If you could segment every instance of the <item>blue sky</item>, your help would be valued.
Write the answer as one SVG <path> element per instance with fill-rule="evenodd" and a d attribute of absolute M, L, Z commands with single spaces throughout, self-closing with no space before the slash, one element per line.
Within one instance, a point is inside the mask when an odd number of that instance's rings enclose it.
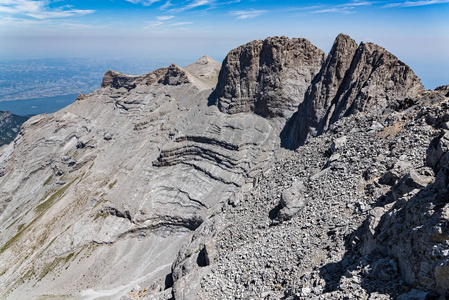
<path fill-rule="evenodd" d="M 95 0 L 88 1 L 75 0 L 0 0 L 0 59 L 19 59 L 57 57 L 91 57 L 172 59 L 175 63 L 194 61 L 205 53 L 221 61 L 229 50 L 254 39 L 262 39 L 268 36 L 304 37 L 325 51 L 329 51 L 335 37 L 341 32 L 348 34 L 358 42 L 373 42 L 382 46 L 410 65 L 428 88 L 449 83 L 449 0 L 383 1 L 323 1 L 213 0 Z"/>

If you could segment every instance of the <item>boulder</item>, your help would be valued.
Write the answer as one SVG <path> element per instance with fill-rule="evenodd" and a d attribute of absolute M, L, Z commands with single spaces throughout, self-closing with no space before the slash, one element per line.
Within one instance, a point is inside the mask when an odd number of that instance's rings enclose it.
<path fill-rule="evenodd" d="M 295 181 L 291 187 L 283 191 L 281 195 L 280 205 L 281 209 L 278 213 L 278 219 L 283 221 L 291 219 L 294 216 L 303 208 L 307 205 L 307 200 L 304 195 L 305 187 L 302 181 Z"/>

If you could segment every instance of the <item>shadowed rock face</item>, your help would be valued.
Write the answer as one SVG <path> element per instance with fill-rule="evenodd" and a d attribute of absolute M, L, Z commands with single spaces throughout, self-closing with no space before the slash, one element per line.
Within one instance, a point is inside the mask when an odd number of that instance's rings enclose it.
<path fill-rule="evenodd" d="M 288 124 L 283 133 L 283 145 L 289 148 L 294 148 L 304 143 L 308 136 L 316 136 L 323 133 L 330 125 L 342 117 L 359 112 L 368 111 L 375 114 L 381 114 L 390 104 L 403 101 L 409 98 L 414 98 L 424 90 L 420 80 L 409 67 L 383 48 L 371 43 L 362 43 L 358 46 L 348 35 L 340 34 L 336 39 L 328 56 L 320 71 L 309 88 L 302 103 L 297 112 Z"/>
<path fill-rule="evenodd" d="M 313 45 L 306 39 L 289 39 L 285 37 L 272 37 L 263 41 L 257 40 L 232 50 L 225 59 L 219 76 L 216 94 L 216 103 L 222 112 L 233 114 L 243 112 L 252 112 L 267 117 L 290 117 L 302 101 L 304 94 L 325 58 L 325 53 Z"/>

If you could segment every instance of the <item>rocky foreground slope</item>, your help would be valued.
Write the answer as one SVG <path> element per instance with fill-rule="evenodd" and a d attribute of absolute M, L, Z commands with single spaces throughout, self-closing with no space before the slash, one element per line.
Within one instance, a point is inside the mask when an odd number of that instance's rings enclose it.
<path fill-rule="evenodd" d="M 0 150 L 0 297 L 7 299 L 39 298 L 66 299 L 386 299 L 435 299 L 449 296 L 448 137 L 449 133 L 448 86 L 426 92 L 413 71 L 385 49 L 370 43 L 358 45 L 346 35 L 339 35 L 328 56 L 305 39 L 272 38 L 249 43 L 231 51 L 221 65 L 206 56 L 184 68 L 173 65 L 139 76 L 131 76 L 112 71 L 106 72 L 100 89 L 89 95 L 80 95 L 75 103 L 54 114 L 35 116 L 25 123 L 15 141 Z"/>

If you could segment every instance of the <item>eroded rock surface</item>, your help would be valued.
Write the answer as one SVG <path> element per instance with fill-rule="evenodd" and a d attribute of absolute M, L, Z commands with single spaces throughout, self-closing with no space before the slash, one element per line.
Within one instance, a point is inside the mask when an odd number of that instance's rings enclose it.
<path fill-rule="evenodd" d="M 437 105 L 428 96 L 412 109 L 393 114 L 383 119 L 367 112 L 344 118 L 331 125 L 329 131 L 311 139 L 289 156 L 275 160 L 272 167 L 262 172 L 253 189 L 235 197 L 240 199 L 213 217 L 217 233 L 205 235 L 206 241 L 186 243 L 185 248 L 199 249 L 209 241 L 213 241 L 217 254 L 207 268 L 199 268 L 186 275 L 193 284 L 200 287 L 195 290 L 197 299 L 227 298 L 298 299 L 342 299 L 346 298 L 369 299 L 408 299 L 419 296 L 425 299 L 447 298 L 447 263 L 449 246 L 447 236 L 446 195 L 441 193 L 448 188 L 447 172 L 429 167 L 425 160 L 436 162 L 447 154 L 438 150 L 444 148 L 444 135 L 426 122 L 426 115 L 442 117 L 447 99 Z M 297 189 L 298 182 L 302 181 L 299 200 L 303 195 L 308 203 L 287 220 L 276 222 L 278 206 L 285 194 Z M 381 182 L 387 172 L 395 173 L 399 178 L 388 182 Z"/>
<path fill-rule="evenodd" d="M 319 73 L 315 78 L 297 112 L 284 130 L 284 147 L 293 148 L 302 145 L 309 136 L 316 136 L 323 133 L 333 123 L 343 117 L 359 112 L 368 111 L 376 115 L 384 113 L 387 107 L 401 103 L 408 99 L 415 98 L 425 90 L 419 79 L 406 64 L 380 46 L 370 43 L 362 43 L 358 46 L 348 35 L 340 34 L 336 39 L 330 52 Z"/>
<path fill-rule="evenodd" d="M 216 93 L 216 102 L 221 112 L 232 114 L 243 112 L 252 112 L 267 117 L 282 117 L 289 118 L 296 110 L 298 105 L 302 102 L 304 94 L 315 75 L 319 70 L 326 56 L 324 52 L 313 45 L 307 39 L 290 39 L 286 37 L 275 37 L 264 40 L 256 40 L 233 50 L 228 54 L 223 63 L 223 67 L 220 72 Z"/>

